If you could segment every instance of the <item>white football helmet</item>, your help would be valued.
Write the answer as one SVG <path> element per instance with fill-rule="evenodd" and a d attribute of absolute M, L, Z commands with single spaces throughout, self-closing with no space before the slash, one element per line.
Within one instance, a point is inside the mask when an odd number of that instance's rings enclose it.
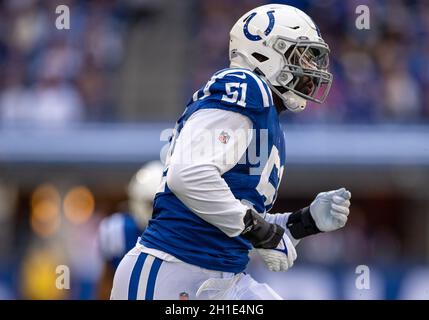
<path fill-rule="evenodd" d="M 128 186 L 129 208 L 130 206 L 131 213 L 140 227 L 145 228 L 152 216 L 153 206 L 153 201 L 162 179 L 164 167 L 161 162 L 157 161 L 146 163 L 133 177 Z"/>
<path fill-rule="evenodd" d="M 281 98 L 286 108 L 294 112 L 302 111 L 305 107 L 307 100 L 323 103 L 329 92 L 333 79 L 332 74 L 328 72 L 329 55 L 330 49 L 321 36 L 318 28 L 310 17 L 300 10 L 292 6 L 277 4 L 270 4 L 255 8 L 242 16 L 235 24 L 230 32 L 230 44 L 229 51 L 231 67 L 247 68 L 261 75 L 268 83 L 272 91 Z"/>

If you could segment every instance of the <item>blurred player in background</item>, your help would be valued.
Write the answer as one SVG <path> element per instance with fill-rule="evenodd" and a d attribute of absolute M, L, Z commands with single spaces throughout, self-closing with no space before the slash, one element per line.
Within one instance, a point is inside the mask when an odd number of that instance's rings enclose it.
<path fill-rule="evenodd" d="M 279 122 L 279 115 L 287 110 L 298 112 L 305 108 L 307 100 L 322 104 L 329 92 L 333 77 L 328 71 L 329 48 L 312 19 L 303 12 L 291 6 L 273 4 L 259 7 L 247 13 L 236 22 L 230 33 L 230 68 L 215 73 L 205 86 L 194 94 L 178 123 L 172 138 L 163 181 L 155 198 L 153 216 L 139 243 L 122 260 L 115 274 L 111 299 L 179 299 L 185 295 L 191 299 L 282 299 L 269 286 L 257 282 L 244 272 L 249 260 L 249 251 L 255 248 L 271 271 L 285 271 L 291 267 L 297 256 L 295 248 L 300 239 L 317 233 L 336 230 L 344 226 L 348 218 L 351 193 L 344 188 L 319 194 L 309 206 L 290 213 L 268 214 L 276 199 L 285 164 L 285 144 L 283 132 Z"/>
<path fill-rule="evenodd" d="M 127 192 L 128 196 L 128 204 L 130 213 L 120 212 L 115 213 L 103 219 L 99 228 L 99 245 L 101 254 L 105 262 L 104 272 L 101 281 L 100 298 L 108 298 L 112 285 L 113 275 L 123 256 L 136 245 L 136 241 L 146 227 L 152 215 L 153 207 L 153 201 L 158 187 L 161 182 L 163 171 L 163 164 L 157 160 L 146 164 L 135 174 L 129 183 Z"/>

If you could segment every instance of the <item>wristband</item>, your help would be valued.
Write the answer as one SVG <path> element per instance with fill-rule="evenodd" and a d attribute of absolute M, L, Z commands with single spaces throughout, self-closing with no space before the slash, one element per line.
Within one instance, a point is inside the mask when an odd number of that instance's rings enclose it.
<path fill-rule="evenodd" d="M 289 229 L 292 236 L 296 239 L 301 239 L 307 236 L 319 233 L 321 232 L 317 227 L 315 222 L 311 215 L 309 206 L 294 212 L 290 215 L 288 219 L 287 226 Z"/>
<path fill-rule="evenodd" d="M 276 248 L 281 240 L 285 231 L 282 227 L 276 224 L 269 223 L 264 219 L 257 213 L 249 209 L 246 213 L 244 220 L 245 228 L 241 235 L 249 241 L 250 241 L 254 248 L 271 249 Z"/>

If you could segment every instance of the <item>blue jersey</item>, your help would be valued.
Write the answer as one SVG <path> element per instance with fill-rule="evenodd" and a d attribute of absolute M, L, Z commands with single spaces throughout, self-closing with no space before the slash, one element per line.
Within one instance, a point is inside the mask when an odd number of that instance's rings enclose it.
<path fill-rule="evenodd" d="M 242 159 L 230 170 L 222 176 L 236 198 L 252 206 L 260 213 L 270 210 L 276 198 L 285 162 L 285 147 L 284 136 L 279 121 L 279 116 L 273 101 L 271 92 L 266 82 L 256 74 L 246 69 L 233 68 L 218 71 L 204 87 L 197 91 L 189 102 L 184 113 L 177 123 L 173 141 L 177 138 L 187 119 L 199 109 L 220 109 L 239 113 L 249 118 L 253 125 L 253 139 Z M 166 252 L 187 263 L 199 266 L 207 269 L 238 273 L 245 269 L 249 259 L 248 254 L 252 246 L 247 240 L 240 236 L 229 237 L 216 227 L 208 223 L 196 215 L 179 200 L 166 184 L 163 191 L 155 196 L 153 217 L 142 237 L 141 242 L 145 246 Z"/>
<path fill-rule="evenodd" d="M 138 238 L 141 235 L 142 231 L 137 224 L 131 215 L 124 213 L 116 213 L 111 216 L 104 218 L 100 224 L 99 233 L 99 240 L 100 250 L 103 257 L 114 269 L 116 269 L 124 255 L 135 246 Z"/>

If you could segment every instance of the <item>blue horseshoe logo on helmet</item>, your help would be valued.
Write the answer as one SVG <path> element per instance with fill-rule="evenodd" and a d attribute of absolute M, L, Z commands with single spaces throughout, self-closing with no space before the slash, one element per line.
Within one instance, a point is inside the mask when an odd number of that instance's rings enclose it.
<path fill-rule="evenodd" d="M 248 29 L 248 25 L 249 23 L 257 13 L 255 12 L 247 17 L 246 20 L 243 30 L 245 35 L 249 40 L 254 41 L 258 41 L 262 39 L 261 36 L 257 35 L 251 34 Z M 274 10 L 272 10 L 267 12 L 267 14 L 269 18 L 269 24 L 267 28 L 265 29 L 264 33 L 267 37 L 270 34 L 273 28 L 275 23 Z"/>

